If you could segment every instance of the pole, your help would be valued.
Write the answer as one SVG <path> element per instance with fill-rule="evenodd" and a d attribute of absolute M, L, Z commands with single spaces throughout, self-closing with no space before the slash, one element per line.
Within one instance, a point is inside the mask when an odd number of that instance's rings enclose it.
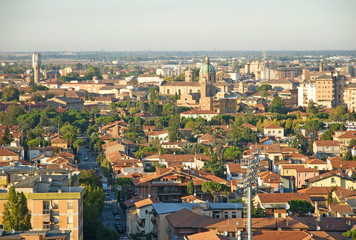
<path fill-rule="evenodd" d="M 251 203 L 252 205 L 251 194 L 251 185 L 249 185 L 247 191 L 248 189 L 248 215 L 247 213 L 248 217 L 248 224 L 247 228 L 248 240 L 252 240 L 252 208 Z"/>

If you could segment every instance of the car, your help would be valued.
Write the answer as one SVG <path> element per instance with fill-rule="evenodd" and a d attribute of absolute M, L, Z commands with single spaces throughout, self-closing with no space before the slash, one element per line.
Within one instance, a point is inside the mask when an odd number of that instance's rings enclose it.
<path fill-rule="evenodd" d="M 115 220 L 120 220 L 121 218 L 121 216 L 119 214 L 115 216 Z"/>
<path fill-rule="evenodd" d="M 117 229 L 119 233 L 123 233 L 124 231 L 122 227 L 120 226 L 118 226 Z"/>
<path fill-rule="evenodd" d="M 129 239 L 126 235 L 125 237 L 124 235 L 123 240 L 129 240 Z"/>
<path fill-rule="evenodd" d="M 115 209 L 114 208 L 113 213 L 114 215 L 118 215 L 119 214 L 117 210 Z"/>

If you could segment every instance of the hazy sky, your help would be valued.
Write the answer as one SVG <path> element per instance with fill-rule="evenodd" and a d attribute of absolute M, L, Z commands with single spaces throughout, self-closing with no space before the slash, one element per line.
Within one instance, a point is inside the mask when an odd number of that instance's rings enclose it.
<path fill-rule="evenodd" d="M 270 50 L 356 49 L 356 0 L 172 0 L 48 0 L 0 0 L 0 51 L 93 51 L 97 50 L 112 51 L 150 50 L 154 51 L 165 50 Z"/>

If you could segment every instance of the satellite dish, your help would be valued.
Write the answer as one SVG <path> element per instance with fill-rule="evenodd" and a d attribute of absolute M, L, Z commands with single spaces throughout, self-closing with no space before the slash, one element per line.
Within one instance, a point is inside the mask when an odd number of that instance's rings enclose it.
<path fill-rule="evenodd" d="M 238 226 L 238 221 L 235 221 L 235 225 Z"/>
<path fill-rule="evenodd" d="M 309 217 L 311 214 L 311 212 L 308 212 Z"/>
<path fill-rule="evenodd" d="M 10 231 L 11 234 L 14 234 L 15 232 L 14 228 L 13 230 L 12 228 Z"/>
<path fill-rule="evenodd" d="M 229 235 L 228 234 L 227 231 L 224 231 L 223 234 L 225 237 Z"/>
<path fill-rule="evenodd" d="M 293 212 L 289 211 L 289 215 L 292 215 L 292 213 Z"/>
<path fill-rule="evenodd" d="M 321 227 L 320 229 L 320 226 L 317 226 L 317 229 L 315 230 L 320 231 Z"/>

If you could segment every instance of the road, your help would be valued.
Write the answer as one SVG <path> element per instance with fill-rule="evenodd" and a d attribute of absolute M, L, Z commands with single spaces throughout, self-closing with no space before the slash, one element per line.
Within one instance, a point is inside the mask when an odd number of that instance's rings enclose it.
<path fill-rule="evenodd" d="M 78 155 L 80 159 L 79 168 L 81 170 L 94 170 L 97 163 L 95 158 L 96 157 L 92 155 L 90 149 L 87 147 L 81 147 L 78 151 Z M 87 159 L 84 158 L 86 157 Z"/>
<path fill-rule="evenodd" d="M 126 219 L 125 221 L 126 216 L 124 211 L 120 208 L 118 203 L 116 199 L 116 194 L 115 190 L 111 186 L 107 186 L 110 188 L 106 192 L 105 203 L 104 201 L 104 206 L 98 218 L 103 224 L 105 226 L 111 229 L 116 231 L 115 225 L 118 221 L 122 225 L 123 229 L 126 229 Z M 83 147 L 78 150 L 78 155 L 80 159 L 79 170 L 95 170 L 97 166 L 99 176 L 103 176 L 98 165 L 96 161 L 96 156 L 90 153 L 90 149 L 87 147 Z M 121 220 L 116 220 L 113 212 L 115 208 L 120 215 Z M 121 238 L 128 235 L 120 233 Z"/>

